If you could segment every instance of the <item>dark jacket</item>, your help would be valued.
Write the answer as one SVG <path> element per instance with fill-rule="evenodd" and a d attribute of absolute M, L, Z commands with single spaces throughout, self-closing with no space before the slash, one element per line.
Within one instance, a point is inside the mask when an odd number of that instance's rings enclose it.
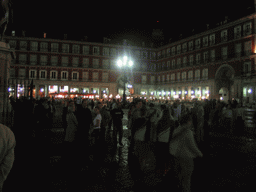
<path fill-rule="evenodd" d="M 113 124 L 116 125 L 121 125 L 122 123 L 122 121 L 124 113 L 122 109 L 117 109 L 119 108 L 111 110 L 111 115 L 113 120 Z"/>

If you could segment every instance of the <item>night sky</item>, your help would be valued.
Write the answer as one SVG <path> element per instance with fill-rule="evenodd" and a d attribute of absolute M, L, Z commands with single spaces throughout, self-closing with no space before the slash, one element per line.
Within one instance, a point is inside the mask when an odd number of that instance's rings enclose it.
<path fill-rule="evenodd" d="M 243 16 L 248 15 L 254 12 L 254 0 L 237 1 L 229 0 L 201 1 L 154 1 L 154 3 L 139 1 L 135 2 L 129 1 L 120 1 L 120 4 L 99 1 L 90 1 L 93 3 L 88 3 L 88 1 L 79 1 L 73 0 L 69 1 L 51 0 L 22 0 L 12 0 L 13 4 L 13 23 L 9 24 L 6 35 L 11 35 L 11 31 L 15 29 L 17 37 L 22 34 L 22 30 L 26 30 L 26 36 L 37 37 L 43 37 L 43 33 L 46 32 L 48 38 L 52 38 L 63 39 L 63 34 L 68 34 L 68 39 L 77 40 L 81 40 L 84 36 L 88 36 L 88 41 L 93 42 L 102 42 L 104 37 L 112 39 L 131 39 L 140 40 L 148 42 L 152 40 L 151 38 L 152 30 L 156 28 L 163 29 L 165 41 L 171 38 L 175 41 L 182 32 L 183 37 L 191 36 L 191 32 L 194 27 L 196 33 L 203 32 L 206 28 L 206 24 L 209 23 L 211 28 L 215 27 L 217 22 L 224 21 L 225 15 L 229 16 L 230 21 L 237 19 Z"/>

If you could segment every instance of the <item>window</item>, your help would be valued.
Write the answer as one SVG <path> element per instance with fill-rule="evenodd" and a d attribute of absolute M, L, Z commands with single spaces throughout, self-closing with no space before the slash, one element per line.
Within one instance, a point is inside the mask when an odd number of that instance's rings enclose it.
<path fill-rule="evenodd" d="M 208 46 L 208 36 L 207 36 L 203 38 L 203 45 L 204 47 Z"/>
<path fill-rule="evenodd" d="M 211 34 L 213 35 L 210 35 L 210 45 L 214 45 L 215 43 L 215 34 Z"/>
<path fill-rule="evenodd" d="M 197 49 L 200 48 L 200 42 L 201 44 L 200 39 L 197 39 L 196 42 L 196 47 Z"/>
<path fill-rule="evenodd" d="M 223 59 L 227 59 L 227 47 L 222 47 L 221 49 L 222 53 L 222 57 Z"/>
<path fill-rule="evenodd" d="M 89 58 L 83 58 L 83 60 L 82 67 L 87 68 L 89 67 Z"/>
<path fill-rule="evenodd" d="M 66 56 L 62 56 L 62 66 L 68 66 L 68 57 Z"/>
<path fill-rule="evenodd" d="M 167 56 L 170 56 L 170 48 L 168 48 L 167 51 Z"/>
<path fill-rule="evenodd" d="M 180 81 L 180 72 L 178 72 L 177 75 L 177 81 Z"/>
<path fill-rule="evenodd" d="M 16 41 L 14 40 L 10 40 L 9 42 L 10 48 L 16 49 Z"/>
<path fill-rule="evenodd" d="M 193 65 L 194 58 L 193 60 L 193 55 L 190 55 L 189 58 L 190 67 L 191 66 Z"/>
<path fill-rule="evenodd" d="M 44 42 L 41 42 L 40 45 L 40 51 L 47 52 L 48 52 L 48 43 Z"/>
<path fill-rule="evenodd" d="M 155 76 L 151 76 L 151 84 L 154 84 L 155 82 Z"/>
<path fill-rule="evenodd" d="M 109 69 L 109 65 L 110 63 L 108 59 L 104 59 L 103 62 L 103 68 L 105 69 Z"/>
<path fill-rule="evenodd" d="M 58 52 L 58 43 L 51 43 L 51 52 Z"/>
<path fill-rule="evenodd" d="M 45 70 L 40 70 L 39 73 L 39 79 L 46 79 L 46 75 L 47 71 Z"/>
<path fill-rule="evenodd" d="M 103 55 L 105 56 L 109 56 L 109 48 L 105 47 L 103 47 Z"/>
<path fill-rule="evenodd" d="M 158 59 L 162 58 L 161 57 L 161 51 L 159 51 L 157 55 Z"/>
<path fill-rule="evenodd" d="M 69 53 L 69 44 L 62 44 L 62 52 L 65 53 Z"/>
<path fill-rule="evenodd" d="M 147 80 L 146 75 L 142 75 L 142 84 L 146 84 Z"/>
<path fill-rule="evenodd" d="M 40 64 L 44 66 L 47 64 L 47 56 L 45 55 L 41 55 L 40 58 Z"/>
<path fill-rule="evenodd" d="M 159 75 L 158 77 L 158 83 L 160 83 L 160 81 L 161 77 Z"/>
<path fill-rule="evenodd" d="M 221 30 L 221 42 L 223 42 L 227 41 L 227 30 L 223 30 L 222 32 Z"/>
<path fill-rule="evenodd" d="M 249 23 L 245 23 L 243 27 L 244 31 L 244 35 L 248 35 L 251 34 L 251 30 L 252 26 L 251 27 L 251 22 L 247 22 Z"/>
<path fill-rule="evenodd" d="M 62 71 L 61 74 L 61 80 L 68 80 L 68 72 L 66 71 Z"/>
<path fill-rule="evenodd" d="M 183 53 L 187 51 L 187 43 L 184 43 L 182 46 L 182 51 Z"/>
<path fill-rule="evenodd" d="M 73 67 L 78 67 L 79 61 L 79 57 L 73 57 L 72 60 Z"/>
<path fill-rule="evenodd" d="M 251 62 L 244 62 L 244 66 L 243 70 L 244 74 L 245 75 L 249 76 L 251 72 Z"/>
<path fill-rule="evenodd" d="M 188 72 L 188 80 L 191 81 L 193 80 L 193 71 L 192 70 Z"/>
<path fill-rule="evenodd" d="M 182 81 L 186 81 L 186 72 L 182 72 Z"/>
<path fill-rule="evenodd" d="M 172 47 L 172 55 L 175 55 L 175 47 Z"/>
<path fill-rule="evenodd" d="M 165 62 L 162 62 L 162 70 L 166 70 L 165 67 Z"/>
<path fill-rule="evenodd" d="M 10 77 L 13 78 L 15 77 L 15 68 L 10 68 L 9 74 L 10 72 Z"/>
<path fill-rule="evenodd" d="M 167 68 L 170 69 L 170 61 L 167 61 Z"/>
<path fill-rule="evenodd" d="M 190 51 L 193 50 L 193 41 L 190 41 L 189 44 L 189 49 Z"/>
<path fill-rule="evenodd" d="M 204 73 L 202 75 L 204 80 L 207 80 L 208 78 L 208 68 L 204 68 L 206 69 L 203 69 L 202 73 Z"/>
<path fill-rule="evenodd" d="M 27 59 L 27 55 L 23 54 L 20 54 L 19 57 L 19 63 L 22 64 L 26 64 Z"/>
<path fill-rule="evenodd" d="M 98 72 L 93 72 L 93 81 L 98 81 Z"/>
<path fill-rule="evenodd" d="M 99 55 L 99 47 L 93 47 L 93 55 Z"/>
<path fill-rule="evenodd" d="M 236 26 L 234 29 L 234 37 L 235 39 L 241 37 L 241 26 Z"/>
<path fill-rule="evenodd" d="M 27 42 L 25 41 L 20 41 L 20 50 L 27 50 Z"/>
<path fill-rule="evenodd" d="M 58 57 L 56 56 L 51 56 L 51 65 L 53 66 L 57 66 L 58 61 Z"/>
<path fill-rule="evenodd" d="M 72 80 L 78 80 L 79 77 L 79 73 L 77 72 L 72 72 Z"/>
<path fill-rule="evenodd" d="M 166 82 L 169 82 L 170 80 L 169 76 L 170 77 L 169 73 L 166 77 Z"/>
<path fill-rule="evenodd" d="M 52 80 L 56 80 L 57 78 L 57 71 L 50 71 L 50 79 Z"/>
<path fill-rule="evenodd" d="M 89 55 L 89 46 L 85 46 L 84 44 L 83 49 L 83 55 Z"/>
<path fill-rule="evenodd" d="M 178 45 L 177 48 L 177 54 L 180 54 L 181 52 L 181 45 Z"/>
<path fill-rule="evenodd" d="M 172 63 L 172 69 L 175 69 L 175 60 L 173 58 Z"/>
<path fill-rule="evenodd" d="M 187 57 L 183 57 L 183 67 L 187 66 Z"/>
<path fill-rule="evenodd" d="M 175 80 L 175 74 L 171 74 L 171 81 L 174 82 Z"/>
<path fill-rule="evenodd" d="M 206 64 L 208 61 L 208 51 L 207 51 L 203 53 L 204 61 Z"/>
<path fill-rule="evenodd" d="M 165 75 L 162 75 L 162 82 L 165 82 Z"/>
<path fill-rule="evenodd" d="M 29 79 L 35 79 L 36 77 L 36 70 L 29 70 Z"/>
<path fill-rule="evenodd" d="M 166 56 L 166 50 L 162 50 L 162 58 L 165 58 Z"/>
<path fill-rule="evenodd" d="M 145 51 L 143 52 L 142 53 L 142 57 L 143 59 L 147 59 L 148 55 L 147 57 L 148 53 Z"/>
<path fill-rule="evenodd" d="M 86 81 L 89 79 L 89 75 L 88 72 L 83 72 L 83 80 Z"/>
<path fill-rule="evenodd" d="M 113 57 L 117 56 L 116 55 L 116 48 L 111 48 L 110 51 L 110 55 Z"/>
<path fill-rule="evenodd" d="M 200 80 L 200 70 L 199 69 L 195 71 L 195 80 Z"/>
<path fill-rule="evenodd" d="M 76 54 L 80 54 L 80 45 L 74 45 L 73 43 L 72 47 L 73 51 L 72 49 L 72 53 Z"/>
<path fill-rule="evenodd" d="M 26 69 L 22 68 L 20 68 L 19 71 L 19 78 L 23 79 L 24 78 L 26 77 Z"/>
<path fill-rule="evenodd" d="M 246 56 L 247 54 L 247 56 L 251 54 L 252 50 L 251 52 L 251 45 L 252 47 L 251 41 L 248 41 L 244 43 L 244 51 Z"/>
<path fill-rule="evenodd" d="M 197 54 L 196 55 L 196 63 L 199 64 L 200 64 L 201 58 L 201 54 L 199 53 Z"/>
<path fill-rule="evenodd" d="M 99 68 L 99 59 L 93 59 L 93 68 Z"/>
<path fill-rule="evenodd" d="M 215 50 L 211 50 L 211 61 L 214 61 L 215 59 Z"/>
<path fill-rule="evenodd" d="M 102 75 L 102 81 L 104 82 L 108 82 L 108 73 L 107 72 L 103 72 Z"/>
<path fill-rule="evenodd" d="M 235 45 L 235 53 L 236 57 L 240 57 L 241 55 L 241 50 L 242 52 L 241 47 L 242 44 L 240 43 L 236 44 Z"/>
<path fill-rule="evenodd" d="M 177 61 L 177 68 L 180 68 L 181 66 L 181 58 L 178 58 Z"/>
<path fill-rule="evenodd" d="M 30 55 L 30 64 L 32 65 L 36 65 L 37 63 L 37 55 Z"/>

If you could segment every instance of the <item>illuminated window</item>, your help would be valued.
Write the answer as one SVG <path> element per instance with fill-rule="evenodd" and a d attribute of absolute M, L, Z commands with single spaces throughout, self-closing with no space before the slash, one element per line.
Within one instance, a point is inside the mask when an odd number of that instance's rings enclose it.
<path fill-rule="evenodd" d="M 68 80 L 68 72 L 66 71 L 62 71 L 61 74 L 61 80 Z"/>

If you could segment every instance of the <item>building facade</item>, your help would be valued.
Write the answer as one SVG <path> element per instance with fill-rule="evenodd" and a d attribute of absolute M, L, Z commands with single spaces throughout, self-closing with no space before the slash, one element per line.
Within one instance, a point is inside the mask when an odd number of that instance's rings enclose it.
<path fill-rule="evenodd" d="M 255 88 L 256 79 L 255 74 L 255 50 L 256 13 L 255 13 L 232 22 L 225 21 L 217 27 L 181 40 L 156 48 L 140 47 L 136 46 L 116 45 L 109 43 L 98 43 L 79 41 L 60 40 L 43 38 L 15 37 L 15 35 L 6 37 L 6 40 L 16 52 L 16 59 L 12 62 L 10 70 L 9 93 L 15 97 L 28 94 L 28 87 L 32 80 L 35 87 L 33 91 L 35 97 L 53 96 L 64 97 L 65 94 L 92 94 L 97 98 L 119 98 L 123 93 L 123 87 L 119 82 L 125 72 L 132 87 L 129 91 L 129 97 L 144 97 L 148 99 L 163 99 L 165 100 L 178 99 L 190 100 L 195 98 L 199 99 L 221 99 L 226 100 L 234 98 L 238 99 L 242 99 L 248 102 L 254 102 L 256 93 Z M 132 69 L 125 71 L 117 67 L 117 60 L 124 55 L 126 55 L 133 60 L 134 64 Z"/>

